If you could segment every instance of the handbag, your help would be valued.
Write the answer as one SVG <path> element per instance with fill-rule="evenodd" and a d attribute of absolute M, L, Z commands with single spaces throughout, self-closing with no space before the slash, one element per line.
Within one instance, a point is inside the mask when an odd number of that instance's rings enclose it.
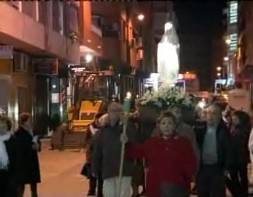
<path fill-rule="evenodd" d="M 86 176 L 84 177 L 91 178 L 92 177 L 91 164 L 89 163 L 85 163 L 82 168 L 81 173 L 81 175 Z"/>

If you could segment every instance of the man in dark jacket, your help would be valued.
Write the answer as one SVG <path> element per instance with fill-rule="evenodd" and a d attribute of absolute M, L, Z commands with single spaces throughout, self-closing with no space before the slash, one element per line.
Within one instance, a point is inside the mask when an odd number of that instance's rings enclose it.
<path fill-rule="evenodd" d="M 92 152 L 93 154 L 95 140 L 94 137 L 99 130 L 100 128 L 99 118 L 103 115 L 103 114 L 98 113 L 95 117 L 95 121 L 91 124 L 89 126 L 87 131 L 86 140 L 85 138 L 86 146 L 86 162 L 84 166 L 91 166 L 92 156 Z M 103 182 L 100 171 L 98 174 L 98 177 L 94 177 L 90 175 L 86 175 L 89 180 L 89 188 L 87 196 L 95 196 L 96 192 L 96 187 L 97 189 L 97 197 L 102 197 L 103 195 L 102 190 L 103 186 Z"/>
<path fill-rule="evenodd" d="M 119 173 L 121 153 L 121 145 L 120 137 L 122 133 L 123 129 L 123 125 L 121 121 L 121 116 L 123 112 L 123 107 L 118 103 L 112 103 L 108 108 L 108 124 L 101 129 L 96 137 L 95 148 L 93 153 L 92 162 L 92 170 L 95 175 L 97 175 L 99 170 L 103 171 L 102 172 L 102 176 L 104 181 L 103 190 L 104 197 L 118 197 L 119 185 Z M 127 160 L 124 160 L 123 171 L 122 175 L 121 188 L 121 197 L 129 197 L 131 190 L 131 180 L 133 164 Z M 134 128 L 134 126 L 128 125 L 127 129 L 127 133 L 130 142 L 135 140 L 136 131 Z"/>
<path fill-rule="evenodd" d="M 212 104 L 207 108 L 206 115 L 206 122 L 198 122 L 195 127 L 196 137 L 200 155 L 200 159 L 199 170 L 197 174 L 197 192 L 199 197 L 225 197 L 225 186 L 224 173 L 225 167 L 227 160 L 227 152 L 228 148 L 227 139 L 228 129 L 225 124 L 222 120 L 222 112 L 220 107 L 216 104 Z"/>

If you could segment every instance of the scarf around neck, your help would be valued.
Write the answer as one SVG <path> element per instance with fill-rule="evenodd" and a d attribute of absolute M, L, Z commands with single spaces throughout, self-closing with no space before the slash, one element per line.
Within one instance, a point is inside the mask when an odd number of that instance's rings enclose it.
<path fill-rule="evenodd" d="M 12 134 L 8 133 L 4 135 L 0 135 L 0 169 L 8 169 L 9 160 L 8 155 L 5 144 L 5 141 L 9 140 L 11 136 L 11 135 Z"/>

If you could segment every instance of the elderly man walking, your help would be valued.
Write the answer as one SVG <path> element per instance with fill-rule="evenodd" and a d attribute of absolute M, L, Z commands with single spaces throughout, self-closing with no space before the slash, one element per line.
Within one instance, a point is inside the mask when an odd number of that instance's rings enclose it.
<path fill-rule="evenodd" d="M 197 174 L 197 192 L 199 197 L 225 197 L 225 178 L 224 174 L 227 161 L 228 146 L 227 139 L 228 129 L 226 125 L 222 119 L 222 112 L 220 107 L 216 104 L 212 104 L 207 108 L 206 115 L 206 121 L 202 122 L 195 126 L 196 137 L 200 154 L 200 159 L 199 170 Z"/>
<path fill-rule="evenodd" d="M 93 153 L 92 164 L 92 170 L 95 176 L 97 175 L 99 170 L 103 171 L 102 172 L 102 176 L 104 181 L 103 190 L 104 197 L 129 197 L 131 190 L 131 179 L 133 167 L 133 163 L 127 160 L 124 160 L 123 171 L 122 175 L 120 196 L 118 196 L 119 184 L 119 173 L 121 153 L 121 144 L 120 137 L 123 131 L 123 125 L 121 119 L 123 112 L 123 108 L 121 104 L 117 103 L 111 103 L 108 108 L 108 123 L 99 131 L 97 137 L 96 135 L 95 148 Z M 127 134 L 130 142 L 135 142 L 137 132 L 134 125 L 129 124 L 127 128 Z"/>

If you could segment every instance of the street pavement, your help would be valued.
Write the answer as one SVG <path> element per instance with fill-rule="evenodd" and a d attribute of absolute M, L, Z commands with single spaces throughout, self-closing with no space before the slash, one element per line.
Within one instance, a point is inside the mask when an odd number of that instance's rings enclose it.
<path fill-rule="evenodd" d="M 88 182 L 86 178 L 80 175 L 81 168 L 85 161 L 85 154 L 83 150 L 74 150 L 76 149 L 70 150 L 68 149 L 63 151 L 55 150 L 50 150 L 50 139 L 46 139 L 42 141 L 42 150 L 39 154 L 40 165 L 41 171 L 41 182 L 38 186 L 38 196 L 41 197 L 86 197 L 88 189 Z M 29 186 L 26 186 L 25 197 L 30 197 L 30 190 Z"/>
<path fill-rule="evenodd" d="M 54 150 L 49 150 L 49 142 L 48 138 L 47 140 L 43 140 L 42 145 L 42 150 L 39 154 L 40 165 L 41 175 L 41 182 L 38 186 L 38 196 L 41 197 L 85 197 L 87 193 L 88 187 L 88 183 L 85 177 L 80 175 L 81 168 L 85 160 L 85 155 L 83 151 L 77 150 L 66 150 L 62 151 Z M 30 197 L 30 188 L 26 185 L 25 197 Z"/>

